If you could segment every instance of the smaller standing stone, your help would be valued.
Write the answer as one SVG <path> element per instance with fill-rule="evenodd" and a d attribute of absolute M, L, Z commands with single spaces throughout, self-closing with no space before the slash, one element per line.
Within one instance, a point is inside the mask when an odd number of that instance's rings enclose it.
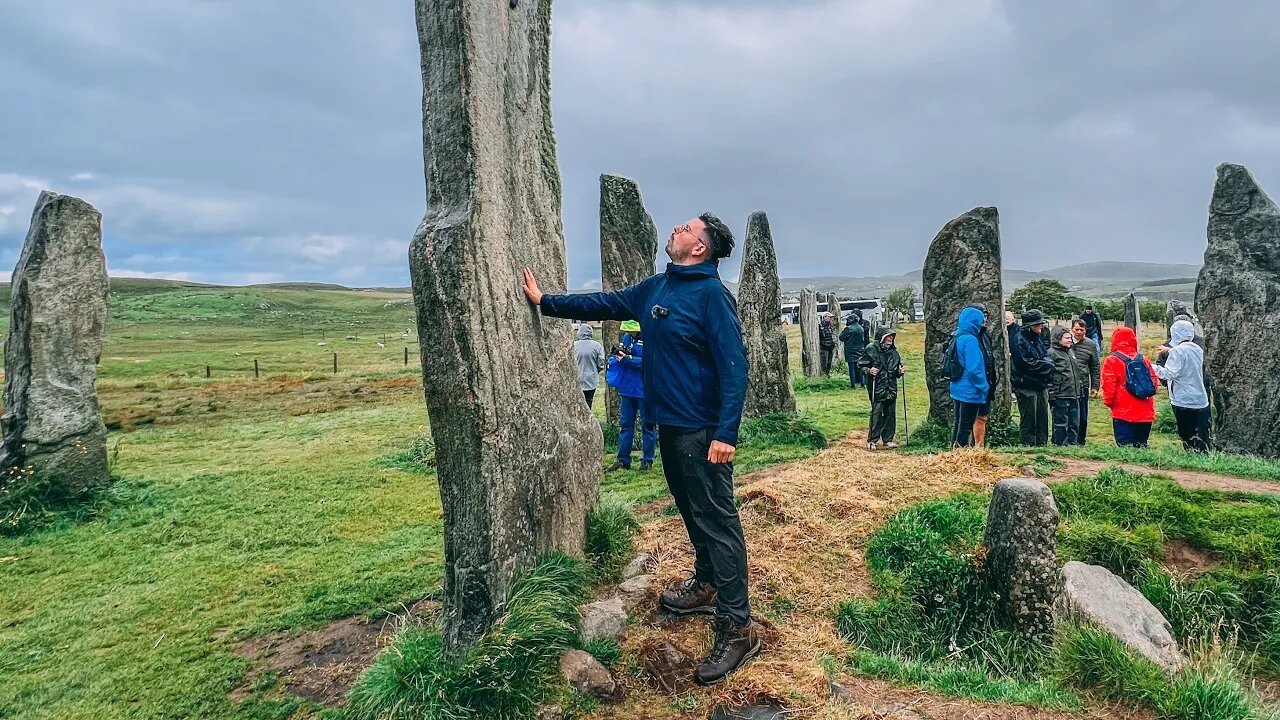
<path fill-rule="evenodd" d="M 1171 333 L 1171 328 L 1176 318 L 1180 315 L 1184 315 L 1191 318 L 1194 324 L 1196 319 L 1194 314 L 1185 302 L 1178 300 L 1169 300 L 1166 305 L 1165 315 L 1166 337 Z"/>
<path fill-rule="evenodd" d="M 618 688 L 611 673 L 592 654 L 576 649 L 565 652 L 560 664 L 562 674 L 572 689 L 579 694 L 604 699 L 616 697 Z"/>
<path fill-rule="evenodd" d="M 1140 305 L 1133 292 L 1125 296 L 1123 303 L 1123 324 L 1128 327 L 1134 330 L 1140 345 L 1142 335 Z"/>
<path fill-rule="evenodd" d="M 805 287 L 801 292 L 799 307 L 799 315 L 801 328 L 803 373 L 805 377 L 816 378 L 822 375 L 821 353 L 815 290 L 811 287 Z"/>
<path fill-rule="evenodd" d="M 591 603 L 582 607 L 580 611 L 582 616 L 581 631 L 581 638 L 584 643 L 601 638 L 615 639 L 621 636 L 627 619 L 627 615 L 622 598 L 612 598 Z"/>
<path fill-rule="evenodd" d="M 986 568 L 1002 612 L 1012 623 L 1016 631 L 1026 636 L 1039 639 L 1051 639 L 1054 629 L 1054 605 L 1058 592 L 1058 576 L 1056 542 L 1059 514 L 1049 488 L 1039 480 L 1015 478 L 1001 481 L 995 486 L 989 509 L 985 539 L 987 549 Z"/>
<path fill-rule="evenodd" d="M 738 310 L 748 362 L 748 382 L 742 415 L 748 419 L 776 413 L 791 413 L 796 409 L 786 335 L 780 323 L 780 288 L 774 244 L 768 219 L 764 212 L 754 212 L 749 216 L 738 293 Z"/>
<path fill-rule="evenodd" d="M 1063 588 L 1056 610 L 1062 619 L 1070 618 L 1083 620 L 1113 635 L 1127 647 L 1152 661 L 1170 673 L 1176 672 L 1185 662 L 1174 638 L 1169 622 L 1141 593 L 1105 568 L 1073 561 L 1067 563 L 1062 570 Z"/>
<path fill-rule="evenodd" d="M 80 198 L 43 191 L 38 198 L 20 258 L 12 275 L 10 323 L 5 350 L 5 409 L 0 424 L 3 428 L 3 444 L 0 448 L 0 470 L 7 484 L 15 477 L 51 482 L 70 495 L 109 483 L 105 430 L 96 393 L 96 373 L 102 350 L 107 316 L 109 287 L 102 245 L 101 214 Z"/>

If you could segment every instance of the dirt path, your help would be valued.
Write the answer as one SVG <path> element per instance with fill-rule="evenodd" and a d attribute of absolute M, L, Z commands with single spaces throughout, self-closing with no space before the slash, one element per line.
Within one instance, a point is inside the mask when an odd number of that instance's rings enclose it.
<path fill-rule="evenodd" d="M 1047 477 L 1043 478 L 1046 482 L 1062 482 L 1078 476 L 1095 475 L 1106 467 L 1118 466 L 1128 471 L 1139 473 L 1156 474 L 1169 477 L 1184 488 L 1269 495 L 1280 495 L 1280 483 L 1242 478 L 1197 471 L 1158 469 L 1138 465 L 1101 461 L 1056 457 L 1052 458 L 1063 465 Z"/>

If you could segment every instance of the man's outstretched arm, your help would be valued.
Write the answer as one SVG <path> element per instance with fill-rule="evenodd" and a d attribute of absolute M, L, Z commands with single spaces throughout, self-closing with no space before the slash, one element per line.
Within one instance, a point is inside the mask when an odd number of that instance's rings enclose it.
<path fill-rule="evenodd" d="M 550 317 L 571 318 L 586 320 L 628 320 L 637 319 L 631 309 L 632 300 L 636 286 L 631 286 L 618 291 L 597 293 L 554 295 L 541 292 L 530 268 L 524 268 L 523 290 L 529 301 L 540 307 L 543 314 Z"/>

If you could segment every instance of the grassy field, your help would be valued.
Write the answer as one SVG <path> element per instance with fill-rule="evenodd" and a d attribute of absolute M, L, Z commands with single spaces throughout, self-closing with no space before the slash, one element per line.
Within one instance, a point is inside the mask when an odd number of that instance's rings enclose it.
<path fill-rule="evenodd" d="M 441 580 L 442 544 L 438 490 L 432 468 L 405 457 L 415 441 L 427 434 L 412 307 L 406 294 L 295 288 L 200 288 L 174 283 L 116 282 L 99 382 L 101 407 L 109 427 L 113 474 L 118 480 L 87 521 L 64 521 L 32 534 L 0 539 L 0 718 L 276 718 L 309 716 L 320 707 L 289 696 L 271 675 L 250 675 L 252 662 L 234 653 L 237 643 L 269 633 L 314 628 L 346 616 L 378 617 L 431 595 Z M 867 395 L 849 390 L 845 377 L 797 381 L 798 407 L 830 441 L 867 425 Z M 656 470 L 606 475 L 603 496 L 637 505 L 663 496 L 666 486 Z M 926 415 L 927 399 L 921 365 L 922 327 L 908 325 L 899 339 L 910 372 L 905 383 L 913 426 Z M 743 443 L 737 465 L 739 474 L 815 454 L 805 442 Z M 790 327 L 792 366 L 799 376 L 799 328 Z M 1094 422 L 1090 438 L 1102 451 L 1104 422 Z M 1174 442 L 1162 435 L 1153 443 L 1168 447 Z"/>

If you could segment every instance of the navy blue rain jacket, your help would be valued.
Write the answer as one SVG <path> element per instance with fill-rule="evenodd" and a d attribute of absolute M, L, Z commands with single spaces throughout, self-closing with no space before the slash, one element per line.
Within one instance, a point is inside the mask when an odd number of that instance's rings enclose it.
<path fill-rule="evenodd" d="M 715 261 L 691 265 L 668 264 L 666 271 L 627 288 L 611 292 L 567 295 L 544 295 L 540 305 L 543 315 L 588 320 L 639 320 L 646 347 L 642 366 L 645 420 L 661 425 L 713 429 L 713 439 L 736 447 L 748 375 L 748 365 L 735 301 L 720 280 Z"/>

